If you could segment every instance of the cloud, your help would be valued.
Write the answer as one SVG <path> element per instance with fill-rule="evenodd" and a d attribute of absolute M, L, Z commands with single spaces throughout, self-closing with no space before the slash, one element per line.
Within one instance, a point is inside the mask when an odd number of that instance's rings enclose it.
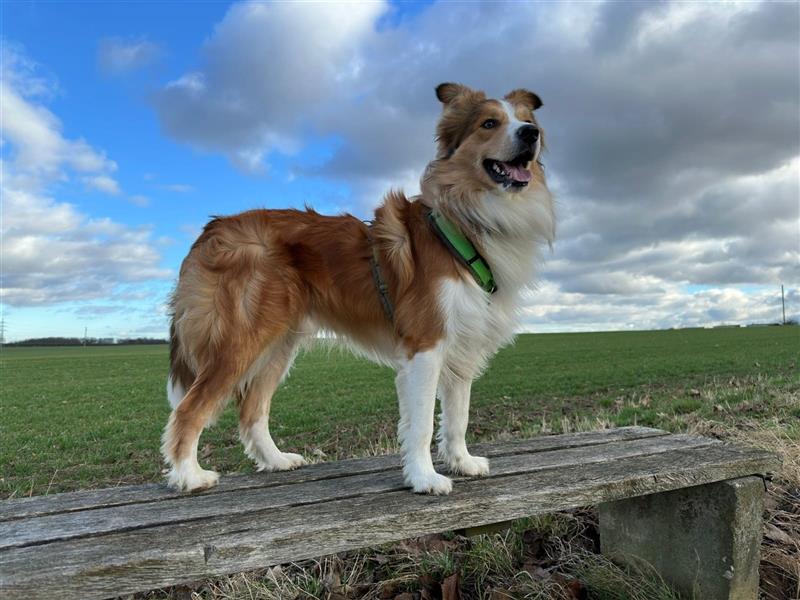
<path fill-rule="evenodd" d="M 109 174 L 116 170 L 116 164 L 83 140 L 69 140 L 62 135 L 60 121 L 40 101 L 46 97 L 46 86 L 36 82 L 31 61 L 14 49 L 4 56 L 4 69 L 0 89 L 4 124 L 8 126 L 3 132 L 4 151 L 8 150 L 8 158 L 2 158 L 2 191 L 3 210 L 1 251 L 3 259 L 2 299 L 6 304 L 19 307 L 45 305 L 110 297 L 124 283 L 160 280 L 170 276 L 170 272 L 158 266 L 162 257 L 156 252 L 149 227 L 131 228 L 106 218 L 95 218 L 53 196 L 53 190 L 69 189 L 76 177 L 86 186 L 111 194 L 121 194 L 120 186 Z"/>
<path fill-rule="evenodd" d="M 764 286 L 746 290 L 731 286 L 695 290 L 672 284 L 649 290 L 646 294 L 599 295 L 592 293 L 566 292 L 555 283 L 545 281 L 530 297 L 522 318 L 524 331 L 539 331 L 641 330 L 669 327 L 705 327 L 729 324 L 778 323 L 782 320 L 780 286 Z M 800 290 L 794 289 L 787 293 L 787 319 L 800 319 Z"/>
<path fill-rule="evenodd" d="M 136 194 L 138 195 L 133 195 L 128 198 L 129 201 L 137 206 L 142 207 L 148 207 L 150 204 L 150 199 L 146 196 Z"/>
<path fill-rule="evenodd" d="M 156 187 L 160 189 L 177 193 L 188 193 L 194 191 L 194 187 L 190 185 L 186 184 L 158 184 Z"/>
<path fill-rule="evenodd" d="M 543 276 L 565 295 L 613 312 L 617 299 L 630 298 L 646 309 L 655 293 L 694 303 L 734 303 L 758 315 L 757 305 L 729 290 L 745 284 L 800 284 L 800 192 L 797 175 L 800 164 L 800 28 L 796 6 L 786 3 L 437 3 L 390 27 L 382 21 L 390 9 L 384 4 L 366 5 L 351 15 L 349 6 L 328 6 L 323 14 L 311 14 L 300 5 L 241 3 L 232 7 L 204 45 L 200 65 L 159 90 L 153 101 L 166 133 L 199 149 L 223 153 L 238 167 L 249 172 L 265 171 L 274 153 L 282 154 L 296 177 L 323 177 L 348 183 L 362 212 L 375 205 L 390 186 L 402 185 L 413 192 L 421 170 L 434 153 L 433 132 L 440 108 L 431 91 L 441 81 L 457 80 L 498 95 L 520 85 L 532 88 L 545 99 L 539 116 L 548 134 L 547 173 L 557 194 L 560 223 L 556 251 Z M 330 138 L 338 140 L 324 165 L 309 167 L 306 153 Z M 663 304 L 677 322 L 691 322 L 678 301 Z M 687 293 L 691 285 L 716 285 L 726 294 Z M 658 323 L 672 323 L 665 311 Z M 711 317 L 699 308 L 690 314 Z"/>
<path fill-rule="evenodd" d="M 187 73 L 167 85 L 153 98 L 164 129 L 171 136 L 201 149 L 225 152 L 238 167 L 255 173 L 263 168 L 263 158 L 274 150 L 289 154 L 299 151 L 304 130 L 305 115 L 335 111 L 342 94 L 335 91 L 346 89 L 358 76 L 362 59 L 359 51 L 366 37 L 371 35 L 374 22 L 386 10 L 383 2 L 315 4 L 312 11 L 306 6 L 282 3 L 241 3 L 231 7 L 206 44 L 202 71 Z"/>
<path fill-rule="evenodd" d="M 41 76 L 33 63 L 11 45 L 3 49 L 2 73 L 0 77 L 0 103 L 3 119 L 2 143 L 9 145 L 11 157 L 10 172 L 4 174 L 5 178 L 28 188 L 36 188 L 45 182 L 68 180 L 68 170 L 83 174 L 86 185 L 113 194 L 120 193 L 119 186 L 112 176 L 117 169 L 117 164 L 106 157 L 105 153 L 95 149 L 82 139 L 67 139 L 61 134 L 61 121 L 39 101 L 55 94 L 56 86 L 49 78 Z"/>
<path fill-rule="evenodd" d="M 108 37 L 100 40 L 97 53 L 97 62 L 100 69 L 105 75 L 121 75 L 148 66 L 157 60 L 162 54 L 162 50 L 159 45 L 150 41 L 143 37 L 135 38 Z"/>
<path fill-rule="evenodd" d="M 117 181 L 106 175 L 94 175 L 96 176 L 83 177 L 82 180 L 87 186 L 94 189 L 111 195 L 121 195 L 121 189 Z"/>
<path fill-rule="evenodd" d="M 2 300 L 11 306 L 30 306 L 109 297 L 123 283 L 165 279 L 172 274 L 159 266 L 160 256 L 153 246 L 149 227 L 130 228 L 106 219 L 93 219 L 72 206 L 39 194 L 32 195 L 18 189 L 4 188 L 4 221 L 2 230 L 3 278 Z"/>

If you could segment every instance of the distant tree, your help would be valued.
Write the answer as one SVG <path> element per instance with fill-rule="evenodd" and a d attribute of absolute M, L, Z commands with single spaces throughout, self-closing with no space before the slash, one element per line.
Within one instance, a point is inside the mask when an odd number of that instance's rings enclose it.
<path fill-rule="evenodd" d="M 7 346 L 79 346 L 83 344 L 83 340 L 78 338 L 54 337 L 45 337 L 43 338 L 34 338 L 8 343 Z"/>
<path fill-rule="evenodd" d="M 45 337 L 41 338 L 33 338 L 7 343 L 6 346 L 23 346 L 27 347 L 34 346 L 43 347 L 48 346 L 84 346 L 134 345 L 166 344 L 169 340 L 158 338 L 140 338 L 122 339 L 116 340 L 112 338 L 88 338 L 50 337 Z"/>

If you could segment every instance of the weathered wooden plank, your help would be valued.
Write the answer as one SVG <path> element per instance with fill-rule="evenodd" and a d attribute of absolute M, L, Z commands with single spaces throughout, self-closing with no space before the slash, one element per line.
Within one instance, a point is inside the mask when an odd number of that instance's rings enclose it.
<path fill-rule="evenodd" d="M 0 502 L 0 521 L 95 508 L 159 501 L 184 496 L 162 484 L 147 484 L 96 490 L 73 492 L 27 498 L 21 498 Z M 205 495 L 231 492 L 251 488 L 262 488 L 395 469 L 401 464 L 397 455 L 380 456 L 345 460 L 311 465 L 295 471 L 287 472 L 224 476 L 217 487 L 201 493 Z M 606 430 L 549 436 L 502 443 L 489 443 L 470 446 L 474 454 L 492 457 L 518 453 L 539 452 L 582 446 L 607 444 L 622 440 L 639 439 L 667 435 L 665 431 L 643 427 L 624 427 Z"/>
<path fill-rule="evenodd" d="M 700 449 L 682 449 L 656 454 L 634 456 L 600 464 L 584 464 L 501 477 L 463 481 L 448 497 L 417 496 L 404 491 L 355 497 L 323 503 L 250 512 L 107 535 L 101 545 L 98 538 L 83 538 L 3 551 L 0 555 L 0 594 L 5 597 L 52 598 L 56 589 L 58 598 L 98 598 L 332 553 L 465 526 L 477 526 L 532 514 L 604 502 L 771 471 L 779 467 L 776 457 L 764 451 L 732 448 L 717 443 Z"/>
<path fill-rule="evenodd" d="M 156 502 L 49 515 L 0 523 L 0 549 L 43 543 L 48 541 L 100 534 L 232 514 L 303 504 L 328 501 L 355 495 L 378 494 L 405 489 L 400 466 L 394 470 L 312 481 L 268 488 L 255 488 L 241 490 L 234 494 L 221 494 L 178 497 Z M 491 477 L 606 462 L 632 456 L 667 452 L 675 449 L 707 446 L 721 443 L 711 439 L 685 435 L 673 435 L 623 441 L 599 446 L 585 446 L 541 452 L 493 457 Z"/>

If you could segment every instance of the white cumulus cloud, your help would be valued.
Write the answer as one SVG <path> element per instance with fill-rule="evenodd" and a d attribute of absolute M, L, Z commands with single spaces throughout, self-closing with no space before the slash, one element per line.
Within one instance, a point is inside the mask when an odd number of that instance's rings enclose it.
<path fill-rule="evenodd" d="M 122 193 L 118 184 L 111 175 L 117 168 L 116 164 L 84 140 L 73 140 L 63 137 L 60 120 L 41 103 L 50 88 L 36 74 L 35 65 L 15 48 L 4 55 L 4 69 L 0 89 L 4 124 L 2 136 L 5 157 L 2 162 L 2 243 L 0 250 L 3 259 L 2 298 L 6 305 L 22 307 L 110 297 L 122 284 L 163 279 L 171 274 L 159 265 L 161 258 L 155 247 L 149 227 L 131 228 L 106 218 L 91 217 L 74 205 L 56 199 L 58 191 L 76 183 L 114 195 Z"/>

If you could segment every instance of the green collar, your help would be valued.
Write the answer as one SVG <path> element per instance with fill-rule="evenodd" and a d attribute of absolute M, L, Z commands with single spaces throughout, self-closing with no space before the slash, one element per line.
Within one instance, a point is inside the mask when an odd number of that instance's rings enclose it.
<path fill-rule="evenodd" d="M 483 290 L 489 293 L 494 293 L 497 289 L 489 264 L 479 253 L 471 242 L 460 232 L 456 226 L 435 210 L 431 209 L 427 213 L 427 218 L 436 234 L 448 249 L 468 268 L 478 284 Z"/>

